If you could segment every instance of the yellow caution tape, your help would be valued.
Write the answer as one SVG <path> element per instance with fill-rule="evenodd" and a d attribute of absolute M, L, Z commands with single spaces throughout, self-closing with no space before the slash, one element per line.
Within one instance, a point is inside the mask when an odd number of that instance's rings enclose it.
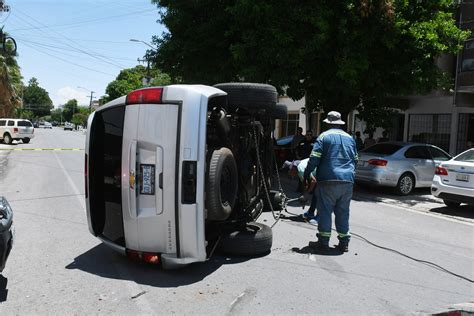
<path fill-rule="evenodd" d="M 82 151 L 85 149 L 77 148 L 0 148 L 0 150 L 7 151 L 31 151 Z"/>

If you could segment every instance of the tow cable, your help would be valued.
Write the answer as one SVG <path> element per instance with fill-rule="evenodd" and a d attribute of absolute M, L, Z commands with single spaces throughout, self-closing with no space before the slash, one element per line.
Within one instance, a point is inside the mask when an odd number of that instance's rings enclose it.
<path fill-rule="evenodd" d="M 280 210 L 275 210 L 272 202 L 264 173 L 263 168 L 260 157 L 259 147 L 256 128 L 256 124 L 253 125 L 253 130 L 256 152 L 257 161 L 258 165 L 258 169 L 262 180 L 267 201 L 275 221 L 271 226 L 272 229 L 282 217 L 282 212 L 284 211 L 289 214 L 299 216 L 296 214 L 290 213 L 287 209 L 288 204 L 295 201 L 299 201 L 302 205 L 303 209 L 306 203 L 306 199 L 302 196 L 295 198 L 289 199 L 284 192 L 281 183 L 278 170 L 278 166 L 276 160 L 275 153 L 273 149 L 273 145 L 271 145 L 272 149 L 272 156 L 271 158 L 274 162 L 278 186 L 278 192 L 274 198 L 274 202 L 280 206 Z"/>

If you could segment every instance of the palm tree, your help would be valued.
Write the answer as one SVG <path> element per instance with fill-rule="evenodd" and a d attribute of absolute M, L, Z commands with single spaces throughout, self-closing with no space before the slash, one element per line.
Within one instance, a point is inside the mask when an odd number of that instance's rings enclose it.
<path fill-rule="evenodd" d="M 20 96 L 19 97 L 22 87 L 22 78 L 18 64 L 16 60 L 16 49 L 14 41 L 4 41 L 9 38 L 7 34 L 4 34 L 0 39 L 3 43 L 3 49 L 0 50 L 0 117 L 10 117 L 14 115 L 16 109 L 21 107 L 22 103 Z"/>

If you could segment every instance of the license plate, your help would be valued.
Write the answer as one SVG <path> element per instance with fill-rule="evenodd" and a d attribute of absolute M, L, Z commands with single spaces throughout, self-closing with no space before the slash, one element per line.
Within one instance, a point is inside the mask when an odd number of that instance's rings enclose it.
<path fill-rule="evenodd" d="M 465 182 L 469 182 L 469 175 L 467 174 L 458 173 L 456 176 L 456 180 L 459 181 Z"/>
<path fill-rule="evenodd" d="M 154 195 L 155 193 L 155 166 L 153 165 L 146 164 L 142 164 L 140 165 L 141 175 L 140 190 L 140 194 L 145 195 Z"/>

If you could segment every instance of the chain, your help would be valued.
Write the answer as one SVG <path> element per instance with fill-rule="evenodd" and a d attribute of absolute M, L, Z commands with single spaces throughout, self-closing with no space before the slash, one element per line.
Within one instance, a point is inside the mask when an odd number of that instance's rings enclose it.
<path fill-rule="evenodd" d="M 269 192 L 264 174 L 263 169 L 260 158 L 259 148 L 257 135 L 256 130 L 256 126 L 254 123 L 253 127 L 253 131 L 255 144 L 256 152 L 258 167 L 262 180 L 263 180 L 264 188 L 267 200 L 269 205 L 274 219 L 277 221 L 280 219 L 282 211 L 278 211 L 278 212 L 274 210 L 270 197 Z"/>

